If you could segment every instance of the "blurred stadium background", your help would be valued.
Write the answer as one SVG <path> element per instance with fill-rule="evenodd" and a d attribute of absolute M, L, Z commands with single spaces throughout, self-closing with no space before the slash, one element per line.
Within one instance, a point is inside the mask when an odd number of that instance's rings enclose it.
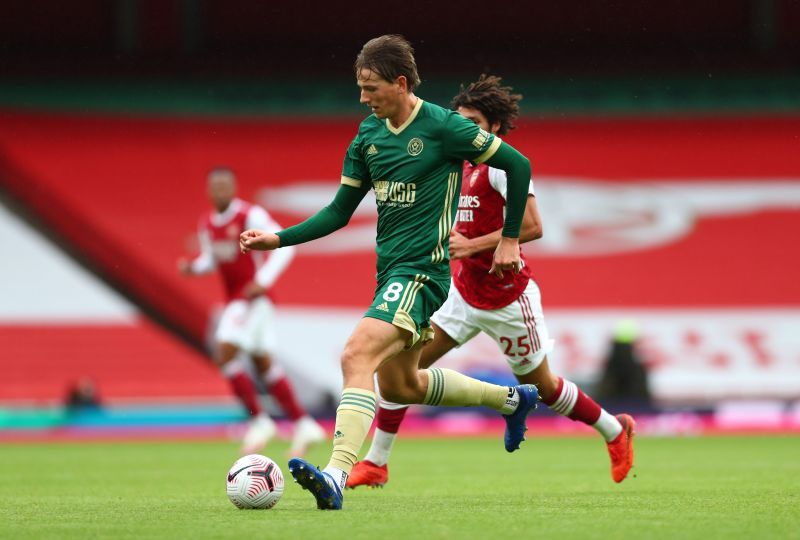
<path fill-rule="evenodd" d="M 285 226 L 304 219 L 328 202 L 337 187 L 342 155 L 366 111 L 359 106 L 351 65 L 363 42 L 381 33 L 403 33 L 416 46 L 423 98 L 445 105 L 460 85 L 487 71 L 499 75 L 525 95 L 522 121 L 507 139 L 531 158 L 545 235 L 528 250 L 556 347 L 551 359 L 560 372 L 594 390 L 604 405 L 629 407 L 642 414 L 641 430 L 652 433 L 691 433 L 724 430 L 800 431 L 800 72 L 800 3 L 793 0 L 663 1 L 603 1 L 565 5 L 541 2 L 388 3 L 342 8 L 314 0 L 299 3 L 291 12 L 281 4 L 240 0 L 36 0 L 2 3 L 0 31 L 0 439 L 151 434 L 218 436 L 244 416 L 204 351 L 223 292 L 216 276 L 184 281 L 175 270 L 178 257 L 196 252 L 195 223 L 206 209 L 205 172 L 222 163 L 238 171 L 242 198 L 259 201 Z M 307 404 L 317 415 L 331 415 L 340 387 L 338 352 L 372 295 L 374 280 L 374 210 L 367 201 L 346 230 L 303 247 L 275 290 L 280 316 L 281 358 Z M 490 340 L 479 337 L 444 361 L 483 378 L 507 380 L 507 367 Z M 489 424 L 470 414 L 437 419 L 419 411 L 418 429 L 478 432 Z M 70 389 L 87 381 L 98 391 L 101 409 L 75 413 L 64 407 Z M 609 361 L 614 340 L 632 346 L 636 359 Z M 541 413 L 542 428 L 579 429 Z M 647 391 L 629 381 L 639 365 L 647 371 Z"/>

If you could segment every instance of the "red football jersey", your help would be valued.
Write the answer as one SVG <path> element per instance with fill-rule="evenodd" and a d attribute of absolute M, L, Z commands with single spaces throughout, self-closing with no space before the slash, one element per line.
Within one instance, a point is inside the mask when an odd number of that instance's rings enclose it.
<path fill-rule="evenodd" d="M 492 169 L 486 164 L 473 165 L 469 162 L 465 162 L 455 230 L 467 238 L 473 238 L 485 235 L 502 228 L 504 223 L 505 197 L 505 177 L 503 171 Z M 521 255 L 524 265 L 520 273 L 505 272 L 502 280 L 488 273 L 492 265 L 494 250 L 487 250 L 460 261 L 460 265 L 454 265 L 453 283 L 467 303 L 479 309 L 498 309 L 508 305 L 517 299 L 529 283 L 530 273 L 525 257 Z"/>
<path fill-rule="evenodd" d="M 222 277 L 225 290 L 228 301 L 245 298 L 242 291 L 245 285 L 253 281 L 257 270 L 266 258 L 266 253 L 254 250 L 247 254 L 242 254 L 239 245 L 240 234 L 246 230 L 247 217 L 252 205 L 238 200 L 230 219 L 220 222 L 219 215 L 212 212 L 205 217 L 202 226 L 207 231 L 211 245 L 211 250 L 218 269 Z"/>

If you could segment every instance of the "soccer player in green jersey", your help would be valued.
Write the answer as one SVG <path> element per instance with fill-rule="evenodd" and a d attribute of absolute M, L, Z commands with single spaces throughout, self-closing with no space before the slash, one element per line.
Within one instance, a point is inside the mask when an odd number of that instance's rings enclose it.
<path fill-rule="evenodd" d="M 422 345 L 432 339 L 430 317 L 446 300 L 450 283 L 448 240 L 456 210 L 464 159 L 507 171 L 506 219 L 490 272 L 501 278 L 504 272 L 520 270 L 519 231 L 526 204 L 531 169 L 529 161 L 512 147 L 455 112 L 423 101 L 413 93 L 420 82 L 411 45 L 399 35 L 385 35 L 366 42 L 353 65 L 363 102 L 373 111 L 361 124 L 345 155 L 341 183 L 332 203 L 304 222 L 274 234 L 251 229 L 241 234 L 241 251 L 266 250 L 307 242 L 326 235 L 346 225 L 366 193 L 373 188 L 378 206 L 377 241 L 377 286 L 373 301 L 347 342 L 341 358 L 344 386 L 337 412 L 331 460 L 322 472 L 299 457 L 289 461 L 289 470 L 297 482 L 315 496 L 319 509 L 341 509 L 343 488 L 374 417 L 377 398 L 373 388 L 375 373 L 382 396 L 397 403 L 451 406 L 486 406 L 500 412 L 506 421 L 505 448 L 512 453 L 524 439 L 525 417 L 535 406 L 539 396 L 533 384 L 505 387 L 478 381 L 451 370 L 420 370 L 418 366 Z"/>

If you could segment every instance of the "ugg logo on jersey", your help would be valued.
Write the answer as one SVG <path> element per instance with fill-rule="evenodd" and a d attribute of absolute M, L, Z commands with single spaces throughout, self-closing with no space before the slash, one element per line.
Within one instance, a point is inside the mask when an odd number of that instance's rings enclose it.
<path fill-rule="evenodd" d="M 382 180 L 374 182 L 376 200 L 379 205 L 386 204 L 393 206 L 401 206 L 399 205 L 409 206 L 415 202 L 416 198 L 416 183 L 408 183 Z"/>
<path fill-rule="evenodd" d="M 374 181 L 374 187 L 376 200 L 379 202 L 386 201 L 388 197 L 389 181 Z"/>
<path fill-rule="evenodd" d="M 416 156 L 420 154 L 423 150 L 424 145 L 422 140 L 415 137 L 410 140 L 408 144 L 407 149 L 408 153 L 412 156 Z"/>

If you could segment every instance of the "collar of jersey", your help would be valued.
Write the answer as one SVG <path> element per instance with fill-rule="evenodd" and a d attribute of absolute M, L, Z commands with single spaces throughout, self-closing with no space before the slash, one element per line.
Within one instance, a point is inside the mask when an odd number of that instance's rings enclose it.
<path fill-rule="evenodd" d="M 403 131 L 412 123 L 421 109 L 423 102 L 421 98 L 417 97 L 417 102 L 412 112 L 406 121 L 398 128 L 394 128 L 388 118 L 385 119 L 385 123 L 388 130 L 395 135 L 399 135 Z"/>
<path fill-rule="evenodd" d="M 212 215 L 211 221 L 214 226 L 221 226 L 230 221 L 240 210 L 243 202 L 238 198 L 234 198 L 231 202 L 226 210 L 221 213 L 215 211 Z"/>

